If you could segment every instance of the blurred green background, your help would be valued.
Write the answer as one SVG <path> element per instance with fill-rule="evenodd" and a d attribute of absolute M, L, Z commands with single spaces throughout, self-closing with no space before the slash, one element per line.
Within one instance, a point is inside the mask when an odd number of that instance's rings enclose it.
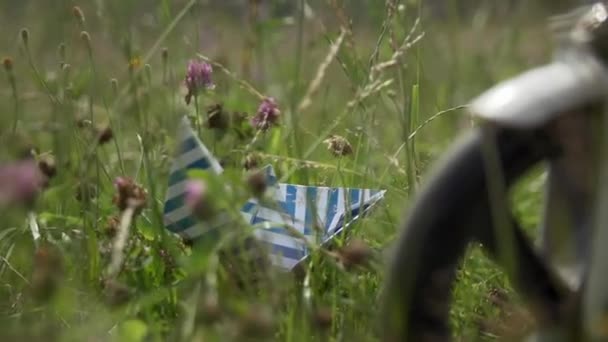
<path fill-rule="evenodd" d="M 0 239 L 1 329 L 8 339 L 53 337 L 62 340 L 181 340 L 237 340 L 260 333 L 262 340 L 300 341 L 315 340 L 375 340 L 376 298 L 383 276 L 384 264 L 352 272 L 343 270 L 319 253 L 314 255 L 309 287 L 281 278 L 260 294 L 234 289 L 220 276 L 221 305 L 215 309 L 226 312 L 226 317 L 210 323 L 199 317 L 209 315 L 207 279 L 212 272 L 205 256 L 176 251 L 167 262 L 166 239 L 177 246 L 180 241 L 165 236 L 157 210 L 162 203 L 178 120 L 184 114 L 203 121 L 206 106 L 221 102 L 226 110 L 255 114 L 259 100 L 219 68 L 214 70 L 215 91 L 201 97 L 198 111 L 184 103 L 185 89 L 183 85 L 187 62 L 201 54 L 224 65 L 238 80 L 245 80 L 261 93 L 276 98 L 282 111 L 281 125 L 263 134 L 253 143 L 205 127 L 200 136 L 229 169 L 239 170 L 248 148 L 255 150 L 290 182 L 388 189 L 387 198 L 371 217 L 353 225 L 352 234 L 378 250 L 393 242 L 408 204 L 433 162 L 472 122 L 460 107 L 492 85 L 551 58 L 552 37 L 546 26 L 547 18 L 576 6 L 578 1 L 492 1 L 270 0 L 196 1 L 178 0 L 1 1 L 0 54 L 11 58 L 18 107 L 9 81 L 1 88 L 0 123 L 3 147 L 0 155 L 5 163 L 15 159 L 24 146 L 34 147 L 38 155 L 52 154 L 57 161 L 57 174 L 35 208 L 45 240 L 60 250 L 64 262 L 53 301 L 31 302 L 32 277 L 42 266 L 34 256 L 41 247 L 31 241 L 23 210 L 4 211 Z M 503 275 L 476 247 L 466 258 L 455 293 L 452 321 L 455 334 L 464 341 L 491 340 L 531 323 L 525 313 L 513 307 L 519 302 Z M 118 215 L 112 203 L 114 177 L 131 176 L 149 191 L 148 205 L 134 227 L 127 250 L 127 270 L 118 278 L 122 288 L 98 284 L 110 257 L 106 247 L 114 241 L 105 232 L 110 217 Z M 513 194 L 515 206 L 532 233 L 537 220 L 540 180 L 534 176 Z M 351 30 L 305 112 L 296 111 L 342 25 Z M 411 38 L 425 34 L 379 77 L 387 86 L 363 97 L 372 64 L 388 60 L 419 19 Z M 346 137 L 354 147 L 354 156 L 335 159 L 321 143 L 330 133 Z M 87 127 L 112 127 L 114 142 L 99 147 Z M 417 131 L 413 141 L 403 147 L 405 139 L 429 118 L 441 111 L 447 111 Z M 117 308 L 107 303 L 109 297 L 130 294 Z M 92 189 L 90 202 L 73 195 L 84 188 Z M 269 320 L 256 317 L 260 306 L 273 312 Z M 320 312 L 328 313 L 329 327 L 319 328 Z M 313 310 L 301 298 L 311 290 Z M 84 23 L 75 18 L 74 5 L 84 13 Z M 16 117 L 18 121 L 16 136 L 10 129 Z M 339 239 L 338 248 L 345 248 L 348 240 Z M 377 46 L 378 59 L 369 62 Z M 20 30 L 27 29 L 27 45 Z M 276 329 L 266 332 L 266 324 Z"/>

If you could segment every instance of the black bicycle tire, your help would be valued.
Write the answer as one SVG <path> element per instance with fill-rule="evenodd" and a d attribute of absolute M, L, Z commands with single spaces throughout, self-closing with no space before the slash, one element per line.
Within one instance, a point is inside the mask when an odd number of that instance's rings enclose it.
<path fill-rule="evenodd" d="M 489 205 L 482 147 L 485 142 L 480 128 L 474 130 L 455 145 L 447 156 L 437 165 L 435 172 L 417 196 L 401 229 L 401 234 L 395 247 L 393 259 L 389 268 L 382 299 L 383 340 L 398 341 L 451 340 L 448 321 L 452 286 L 454 282 L 457 268 L 469 242 L 476 240 L 482 243 L 492 255 L 496 255 L 496 246 Z M 524 296 L 536 303 L 543 319 L 548 322 L 558 322 L 559 309 L 567 292 L 537 254 L 519 227 L 513 222 L 518 273 L 512 281 Z M 524 131 L 502 130 L 496 136 L 496 144 L 501 162 L 505 184 L 511 185 L 528 170 L 539 162 L 556 154 L 556 148 L 542 131 Z"/>

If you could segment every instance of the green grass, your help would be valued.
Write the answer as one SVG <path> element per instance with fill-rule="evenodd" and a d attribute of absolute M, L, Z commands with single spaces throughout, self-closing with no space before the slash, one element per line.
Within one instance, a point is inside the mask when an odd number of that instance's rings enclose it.
<path fill-rule="evenodd" d="M 314 16 L 305 16 L 302 0 L 289 18 L 250 13 L 246 20 L 226 7 L 193 1 L 57 1 L 49 3 L 0 1 L 3 30 L 0 49 L 13 63 L 0 98 L 0 131 L 4 147 L 0 151 L 3 163 L 11 163 L 28 146 L 35 147 L 37 158 L 52 155 L 58 171 L 33 207 L 43 237 L 34 243 L 26 221 L 27 211 L 13 206 L 3 209 L 0 233 L 0 323 L 3 340 L 22 338 L 72 340 L 240 340 L 245 336 L 284 341 L 332 340 L 377 341 L 377 298 L 385 267 L 381 258 L 364 267 L 346 269 L 330 254 L 316 251 L 305 268 L 305 278 L 270 271 L 265 273 L 236 260 L 239 277 L 260 276 L 260 289 L 253 286 L 238 287 L 237 280 L 218 263 L 218 243 L 189 249 L 163 228 L 161 211 L 179 117 L 188 113 L 205 144 L 225 163 L 226 176 L 209 180 L 213 200 L 234 215 L 248 194 L 241 162 L 251 152 L 256 152 L 263 163 L 271 163 L 285 182 L 387 189 L 387 197 L 371 216 L 355 223 L 346 237 L 340 237 L 331 251 L 345 253 L 350 240 L 356 237 L 378 250 L 394 241 L 408 204 L 433 163 L 458 134 L 472 125 L 461 106 L 492 84 L 547 59 L 550 46 L 544 35 L 543 9 L 515 8 L 506 16 L 491 5 L 478 6 L 469 16 L 449 12 L 446 20 L 428 16 L 424 4 L 406 0 L 389 18 L 381 1 L 360 3 L 345 12 L 323 1 L 309 1 Z M 515 302 L 506 276 L 475 247 L 466 258 L 454 295 L 452 327 L 461 340 L 492 339 L 492 332 L 480 333 L 479 319 L 500 319 L 505 312 L 488 298 L 493 289 L 501 289 Z M 148 191 L 146 206 L 130 227 L 119 274 L 103 281 L 112 259 L 110 250 L 115 244 L 112 222 L 122 214 L 112 202 L 115 191 L 112 182 L 118 176 L 129 176 Z M 221 102 L 226 112 L 243 112 L 254 116 L 260 101 L 258 94 L 276 97 L 282 112 L 280 125 L 262 134 L 239 137 L 232 128 L 225 132 L 204 127 L 206 107 Z M 225 66 L 230 74 L 216 67 L 212 77 L 218 87 L 187 107 L 183 83 L 187 61 L 202 55 Z M 298 110 L 321 63 L 352 15 L 352 28 L 310 98 L 312 104 L 304 110 Z M 538 188 L 527 182 L 515 193 L 514 202 L 527 227 L 537 223 Z M 331 134 L 343 136 L 353 144 L 353 155 L 336 159 L 322 143 Z M 379 51 L 371 66 L 388 60 L 409 33 L 412 44 L 391 67 L 370 76 L 370 55 Z M 111 127 L 114 139 L 98 145 L 96 127 Z M 227 237 L 245 237 L 249 227 L 234 224 Z M 80 22 L 73 14 L 73 5 L 81 6 L 86 20 Z M 233 192 L 222 191 L 225 183 L 233 184 Z M 27 44 L 20 29 L 28 28 Z M 278 7 L 287 2 L 269 2 Z"/>

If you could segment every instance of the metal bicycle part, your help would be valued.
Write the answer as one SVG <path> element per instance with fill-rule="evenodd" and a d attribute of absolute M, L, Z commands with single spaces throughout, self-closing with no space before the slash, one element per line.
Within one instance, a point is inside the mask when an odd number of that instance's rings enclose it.
<path fill-rule="evenodd" d="M 441 340 L 449 340 L 448 318 L 451 287 L 454 282 L 455 272 L 469 242 L 477 240 L 483 244 L 493 256 L 497 256 L 498 243 L 493 232 L 487 190 L 487 181 L 483 167 L 482 132 L 478 129 L 459 142 L 442 162 L 434 175 L 419 194 L 404 225 L 401 236 L 397 244 L 383 295 L 383 316 L 387 341 L 424 341 L 428 336 Z M 512 225 L 515 238 L 514 248 L 519 272 L 513 275 L 515 285 L 529 301 L 537 303 L 538 317 L 550 324 L 556 324 L 561 321 L 561 307 L 569 295 L 569 291 L 545 265 L 523 233 L 516 225 Z M 534 165 L 557 152 L 542 132 L 502 130 L 497 137 L 497 143 L 506 183 L 511 184 Z"/>
<path fill-rule="evenodd" d="M 603 3 L 598 3 L 557 20 L 557 26 L 562 25 L 560 45 L 553 62 L 524 73 L 492 88 L 473 101 L 470 107 L 472 115 L 481 120 L 482 125 L 448 153 L 417 197 L 403 226 L 383 294 L 383 331 L 386 340 L 406 341 L 449 340 L 448 318 L 451 289 L 458 264 L 469 242 L 478 240 L 498 261 L 500 243 L 497 239 L 488 189 L 489 180 L 485 172 L 484 145 L 485 126 L 497 132 L 494 140 L 503 178 L 499 179 L 508 188 L 533 166 L 542 161 L 548 164 L 548 181 L 540 251 L 536 251 L 511 217 L 509 230 L 514 237 L 513 246 L 515 266 L 509 275 L 516 288 L 531 305 L 540 326 L 575 335 L 580 332 L 580 302 L 590 260 L 589 250 L 593 236 L 592 221 L 597 188 L 599 151 L 597 144 L 603 133 L 604 108 L 608 87 L 608 9 Z"/>

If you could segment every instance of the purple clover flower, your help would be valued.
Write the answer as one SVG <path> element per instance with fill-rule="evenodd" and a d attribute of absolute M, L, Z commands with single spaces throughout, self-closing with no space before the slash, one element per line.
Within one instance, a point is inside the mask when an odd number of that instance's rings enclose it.
<path fill-rule="evenodd" d="M 265 131 L 274 125 L 278 124 L 279 117 L 281 113 L 278 107 L 274 98 L 270 97 L 264 99 L 261 103 L 255 116 L 251 120 L 251 125 L 255 128 L 259 130 Z"/>
<path fill-rule="evenodd" d="M 0 206 L 2 206 L 14 203 L 28 205 L 32 203 L 46 182 L 46 178 L 41 172 L 36 162 L 32 159 L 28 159 L 22 161 L 0 166 Z"/>
<path fill-rule="evenodd" d="M 214 87 L 211 77 L 213 70 L 212 66 L 208 63 L 194 60 L 189 61 L 185 78 L 185 84 L 187 88 L 188 92 L 185 98 L 187 104 L 189 104 L 192 96 L 196 96 L 198 92 L 204 89 L 213 89 Z"/>

